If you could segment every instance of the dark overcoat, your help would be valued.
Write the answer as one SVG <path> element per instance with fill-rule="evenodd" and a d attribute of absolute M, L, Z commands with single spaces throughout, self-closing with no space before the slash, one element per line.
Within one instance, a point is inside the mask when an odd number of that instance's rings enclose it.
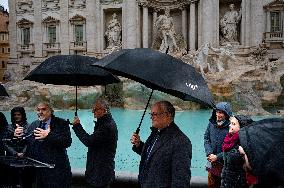
<path fill-rule="evenodd" d="M 223 153 L 224 166 L 222 171 L 221 178 L 221 188 L 247 188 L 246 177 L 245 171 L 243 167 L 244 162 L 245 162 L 243 157 L 238 150 L 239 145 L 234 146 L 231 150 L 224 152 Z"/>
<path fill-rule="evenodd" d="M 111 115 L 112 114 L 107 114 L 102 117 L 97 119 L 97 121 L 95 124 L 94 130 L 92 134 L 88 134 L 83 128 L 82 125 L 73 126 L 73 130 L 79 139 L 88 149 L 86 166 L 85 177 L 86 175 L 86 180 L 90 185 L 95 186 L 104 186 L 112 182 L 115 178 L 115 174 L 114 170 L 115 166 L 115 162 L 114 160 L 116 152 L 118 136 L 118 132 L 116 124 Z"/>
<path fill-rule="evenodd" d="M 42 162 L 51 164 L 55 164 L 55 168 L 36 168 L 37 188 L 66 188 L 70 187 L 71 182 L 72 178 L 71 168 L 68 157 L 66 148 L 70 147 L 72 142 L 70 129 L 67 121 L 63 119 L 56 117 L 52 115 L 50 125 L 50 132 L 47 137 L 41 140 L 35 140 L 33 136 L 28 139 L 28 149 L 27 154 L 31 157 Z M 40 121 L 36 120 L 29 126 L 28 131 L 33 130 L 40 126 Z"/>
<path fill-rule="evenodd" d="M 16 156 L 18 152 L 19 153 L 25 153 L 27 148 L 26 140 L 24 139 L 15 139 L 13 140 L 4 142 L 4 146 L 7 152 L 7 155 L 14 156 Z M 17 126 L 13 124 L 9 124 L 7 128 L 7 130 L 5 136 L 6 139 L 12 139 L 14 138 L 14 134 L 16 127 Z M 28 126 L 29 126 L 28 122 L 26 122 L 21 125 L 23 128 L 23 137 L 25 137 L 31 134 L 32 133 L 30 129 L 28 131 Z M 29 131 L 31 132 L 28 132 Z"/>
<path fill-rule="evenodd" d="M 189 188 L 190 186 L 191 172 L 190 168 L 191 164 L 192 152 L 192 147 L 191 143 L 189 139 L 177 126 L 173 121 L 167 128 L 165 128 L 159 132 L 159 134 L 157 130 L 152 131 L 151 135 L 150 135 L 144 145 L 143 141 L 137 149 L 134 145 L 133 149 L 135 152 L 141 155 L 141 160 L 139 168 L 139 182 L 142 188 L 161 188 L 159 187 L 168 188 Z M 157 133 L 159 136 L 147 160 L 147 150 L 150 142 L 152 142 Z"/>

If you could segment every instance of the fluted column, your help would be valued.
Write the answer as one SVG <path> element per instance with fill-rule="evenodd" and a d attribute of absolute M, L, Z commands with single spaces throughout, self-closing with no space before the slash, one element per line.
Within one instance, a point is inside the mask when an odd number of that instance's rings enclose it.
<path fill-rule="evenodd" d="M 60 3 L 60 11 L 61 29 L 61 34 L 59 40 L 60 40 L 61 54 L 63 55 L 67 55 L 69 54 L 69 50 L 70 42 L 69 37 L 72 38 L 72 36 L 69 36 L 69 21 L 68 4 L 68 0 L 61 0 Z"/>
<path fill-rule="evenodd" d="M 43 43 L 42 32 L 42 7 L 41 2 L 43 1 L 34 1 L 34 29 L 33 27 L 34 33 L 34 46 L 35 52 L 34 56 L 37 57 L 42 57 Z"/>
<path fill-rule="evenodd" d="M 148 7 L 144 6 L 143 7 L 143 36 L 142 34 L 143 40 L 143 48 L 148 48 Z"/>
<path fill-rule="evenodd" d="M 13 59 L 17 59 L 17 45 L 19 41 L 18 37 L 17 36 L 17 26 L 16 22 L 17 18 L 16 13 L 16 5 L 15 0 L 10 0 L 8 1 L 9 7 L 9 38 L 10 54 L 10 58 Z"/>
<path fill-rule="evenodd" d="M 187 45 L 187 12 L 186 8 L 183 8 L 182 11 L 182 32 L 184 39 L 186 42 Z"/>
<path fill-rule="evenodd" d="M 189 44 L 190 50 L 195 50 L 196 38 L 196 19 L 195 14 L 196 16 L 195 9 L 195 3 L 191 3 L 190 6 L 190 20 L 189 37 Z"/>
<path fill-rule="evenodd" d="M 87 48 L 87 52 L 95 52 L 95 36 L 96 34 L 94 25 L 96 17 L 95 16 L 95 10 L 94 10 L 96 6 L 95 5 L 95 1 L 93 0 L 87 0 L 86 3 L 86 10 L 88 14 L 88 16 L 86 16 L 86 34 Z"/>

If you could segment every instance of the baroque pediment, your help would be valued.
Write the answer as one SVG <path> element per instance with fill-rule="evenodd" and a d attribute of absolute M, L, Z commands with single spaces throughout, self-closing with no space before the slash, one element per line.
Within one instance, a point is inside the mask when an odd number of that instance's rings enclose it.
<path fill-rule="evenodd" d="M 85 23 L 86 19 L 86 18 L 78 14 L 76 14 L 76 15 L 69 19 L 69 21 L 72 23 L 70 24 L 79 23 Z"/>
<path fill-rule="evenodd" d="M 59 23 L 59 20 L 56 19 L 50 16 L 49 16 L 42 20 L 42 23 L 47 24 L 52 23 L 57 24 L 55 23 Z"/>
<path fill-rule="evenodd" d="M 31 21 L 24 18 L 23 18 L 17 22 L 17 25 L 20 27 L 25 27 L 33 25 L 33 21 L 32 23 Z"/>
<path fill-rule="evenodd" d="M 284 0 L 276 0 L 274 1 L 273 1 L 264 6 L 264 9 L 268 11 L 277 10 L 283 10 L 284 8 Z"/>
<path fill-rule="evenodd" d="M 181 9 L 185 8 L 192 3 L 197 1 L 199 0 L 139 0 L 139 4 L 142 6 L 147 6 L 147 7 L 155 9 L 159 11 L 162 10 L 166 7 L 170 8 L 171 9 Z"/>

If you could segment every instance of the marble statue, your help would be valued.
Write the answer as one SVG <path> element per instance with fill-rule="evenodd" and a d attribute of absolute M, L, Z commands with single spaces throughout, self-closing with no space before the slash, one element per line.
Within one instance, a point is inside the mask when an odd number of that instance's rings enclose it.
<path fill-rule="evenodd" d="M 169 52 L 179 51 L 175 37 L 175 33 L 174 26 L 173 18 L 170 16 L 170 12 L 169 8 L 166 8 L 165 10 L 165 14 L 158 17 L 156 22 L 155 25 L 158 31 L 161 33 L 160 38 L 162 38 L 162 42 L 159 49 L 161 52 L 165 53 L 169 47 Z"/>
<path fill-rule="evenodd" d="M 197 51 L 197 53 L 194 59 L 193 60 L 195 65 L 199 68 L 201 73 L 204 78 L 205 76 L 205 71 L 209 72 L 211 71 L 210 64 L 208 62 L 209 49 L 210 45 L 209 43 L 206 43 L 200 47 Z"/>
<path fill-rule="evenodd" d="M 238 32 L 237 27 L 239 22 L 241 18 L 241 9 L 239 12 L 235 10 L 235 6 L 234 4 L 230 4 L 229 6 L 230 10 L 224 14 L 223 18 L 220 21 L 220 26 L 222 35 L 224 42 L 238 42 Z"/>
<path fill-rule="evenodd" d="M 117 17 L 116 13 L 113 13 L 112 18 L 108 23 L 107 30 L 106 28 L 105 36 L 107 37 L 107 41 L 108 45 L 107 44 L 107 49 L 111 49 L 116 48 L 121 46 L 121 34 L 122 28 L 121 30 L 121 25 L 118 20 Z"/>
<path fill-rule="evenodd" d="M 227 43 L 226 46 L 224 46 L 220 48 L 214 48 L 211 46 L 208 47 L 214 52 L 220 55 L 217 61 L 217 66 L 218 72 L 221 72 L 225 70 L 225 68 L 223 68 L 229 64 L 227 63 L 231 60 L 234 61 L 236 60 L 233 50 L 234 52 L 233 46 L 229 43 Z"/>

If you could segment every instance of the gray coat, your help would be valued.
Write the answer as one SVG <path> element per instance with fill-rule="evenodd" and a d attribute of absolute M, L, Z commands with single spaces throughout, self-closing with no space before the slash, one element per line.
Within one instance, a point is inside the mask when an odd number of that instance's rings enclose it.
<path fill-rule="evenodd" d="M 107 114 L 102 117 L 98 119 L 94 128 L 94 132 L 90 135 L 83 129 L 82 125 L 73 126 L 73 129 L 76 135 L 83 144 L 88 147 L 87 160 L 85 176 L 88 183 L 93 186 L 104 186 L 112 182 L 115 178 L 115 174 L 114 170 L 115 166 L 115 162 L 114 160 L 116 152 L 117 145 L 118 135 L 117 127 L 115 122 L 110 114 Z"/>
<path fill-rule="evenodd" d="M 137 153 L 141 155 L 141 160 L 139 168 L 139 182 L 142 188 L 176 188 L 174 187 L 183 188 L 189 188 L 190 186 L 191 172 L 190 168 L 191 164 L 192 152 L 192 147 L 191 143 L 189 139 L 177 126 L 173 121 L 168 127 L 164 129 L 159 132 L 155 128 L 152 132 L 145 143 L 141 142 L 139 148 L 133 147 L 133 150 Z M 150 144 L 158 133 L 159 137 L 156 142 L 149 156 L 148 160 L 146 160 L 147 154 L 147 149 Z"/>

